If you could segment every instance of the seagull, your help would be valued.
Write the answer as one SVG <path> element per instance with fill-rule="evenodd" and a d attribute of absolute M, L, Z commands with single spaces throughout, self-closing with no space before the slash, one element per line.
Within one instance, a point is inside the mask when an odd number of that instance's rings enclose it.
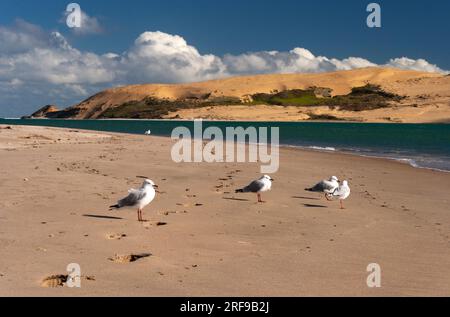
<path fill-rule="evenodd" d="M 347 180 L 343 181 L 342 185 L 337 188 L 331 195 L 332 197 L 337 198 L 340 200 L 341 209 L 345 209 L 343 205 L 343 200 L 347 199 L 350 195 L 351 191 Z"/>
<path fill-rule="evenodd" d="M 254 181 L 247 186 L 241 189 L 236 190 L 235 192 L 238 193 L 249 193 L 249 192 L 257 194 L 258 200 L 259 203 L 263 203 L 261 196 L 261 192 L 266 192 L 271 190 L 273 179 L 269 176 L 268 175 L 264 175 L 259 179 Z"/>
<path fill-rule="evenodd" d="M 145 135 L 151 135 L 151 130 L 147 130 L 145 133 Z"/>
<path fill-rule="evenodd" d="M 318 183 L 313 187 L 304 189 L 307 191 L 324 193 L 327 200 L 330 200 L 329 197 L 339 186 L 339 181 L 337 177 L 336 176 L 332 176 L 329 180 L 324 180 Z"/>
<path fill-rule="evenodd" d="M 143 223 L 142 213 L 143 209 L 153 201 L 156 195 L 155 187 L 156 188 L 158 187 L 152 180 L 146 179 L 142 185 L 140 189 L 130 189 L 128 192 L 128 196 L 118 201 L 117 205 L 110 206 L 110 210 L 116 209 L 120 209 L 126 207 L 138 207 L 138 221 Z"/>

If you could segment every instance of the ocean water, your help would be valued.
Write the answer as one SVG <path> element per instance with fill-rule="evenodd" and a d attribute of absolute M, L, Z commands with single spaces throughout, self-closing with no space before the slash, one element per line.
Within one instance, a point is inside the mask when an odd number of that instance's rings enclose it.
<path fill-rule="evenodd" d="M 304 122 L 238 122 L 204 121 L 202 127 L 216 126 L 225 131 L 225 127 L 280 127 L 280 145 L 291 146 L 323 151 L 340 151 L 365 156 L 388 158 L 404 162 L 416 167 L 450 171 L 450 124 L 404 124 L 340 123 Z M 194 121 L 139 120 L 40 120 L 0 119 L 0 124 L 46 126 L 138 134 L 151 130 L 151 135 L 170 136 L 174 127 L 185 126 L 193 131 Z"/>

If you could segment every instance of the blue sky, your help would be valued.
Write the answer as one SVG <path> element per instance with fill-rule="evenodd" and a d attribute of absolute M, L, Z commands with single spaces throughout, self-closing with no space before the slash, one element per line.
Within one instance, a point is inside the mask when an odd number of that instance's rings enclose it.
<path fill-rule="evenodd" d="M 406 57 L 414 61 L 422 59 L 442 70 L 450 70 L 450 2 L 445 0 L 423 1 L 376 1 L 382 6 L 382 29 L 371 29 L 366 26 L 366 5 L 373 1 L 353 0 L 306 1 L 296 0 L 265 1 L 261 0 L 169 0 L 165 1 L 131 0 L 126 2 L 117 0 L 77 1 L 85 13 L 98 24 L 100 30 L 85 34 L 76 34 L 64 24 L 63 12 L 70 1 L 22 1 L 1 0 L 0 5 L 0 29 L 11 39 L 11 34 L 21 34 L 25 40 L 35 37 L 43 40 L 36 45 L 48 50 L 56 62 L 62 54 L 62 48 L 47 47 L 45 36 L 56 32 L 76 51 L 44 77 L 31 73 L 43 70 L 27 61 L 23 62 L 25 57 L 36 60 L 42 56 L 33 51 L 32 45 L 25 49 L 12 49 L 17 42 L 7 43 L 10 47 L 0 51 L 0 60 L 13 60 L 17 68 L 2 77 L 2 70 L 0 66 L 0 90 L 4 97 L 0 102 L 0 116 L 14 116 L 24 114 L 47 103 L 57 104 L 62 107 L 75 103 L 97 91 L 114 85 L 150 82 L 177 82 L 206 79 L 248 73 L 311 71 L 324 71 L 356 66 L 354 61 L 348 63 L 347 58 L 356 57 L 381 65 L 388 64 L 391 59 Z M 160 42 L 170 42 L 169 46 L 185 49 L 180 39 L 197 52 L 193 61 L 184 55 L 172 59 L 158 51 Z M 309 58 L 309 52 L 287 53 L 296 48 L 306 49 L 316 57 L 321 56 L 342 61 L 346 64 L 316 60 L 305 68 L 303 61 L 292 62 L 292 55 Z M 181 59 L 183 64 L 190 63 L 190 67 L 165 73 L 155 65 L 147 66 L 162 60 L 172 63 Z M 287 67 L 276 69 L 270 55 L 261 53 L 268 51 L 282 52 L 275 59 Z M 90 66 L 91 74 L 84 78 L 85 70 L 74 70 L 75 65 Z M 146 31 L 161 31 L 161 34 L 146 34 L 139 45 L 133 44 Z M 113 60 L 103 60 L 105 52 L 119 55 Z M 425 64 L 407 61 L 407 67 L 421 67 Z M 405 66 L 405 61 L 396 61 L 393 65 Z M 27 95 L 23 93 L 24 89 L 33 92 Z M 14 91 L 10 87 L 23 87 Z M 255 52 L 256 55 L 241 55 Z M 115 71 L 120 67 L 120 75 Z"/>

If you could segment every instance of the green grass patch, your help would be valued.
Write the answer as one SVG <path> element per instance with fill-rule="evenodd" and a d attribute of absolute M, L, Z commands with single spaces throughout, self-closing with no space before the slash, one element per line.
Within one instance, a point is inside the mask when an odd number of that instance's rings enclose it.
<path fill-rule="evenodd" d="M 327 106 L 333 109 L 338 108 L 339 110 L 358 111 L 371 110 L 388 107 L 391 102 L 399 101 L 404 97 L 382 90 L 380 86 L 368 84 L 367 86 L 353 88 L 350 94 L 331 97 L 320 98 L 316 96 L 317 88 L 313 88 L 305 90 L 295 89 L 272 94 L 256 94 L 252 96 L 253 100 L 253 104 L 263 104 L 285 106 L 297 106 L 301 107 L 310 106 Z M 323 91 L 327 88 L 321 88 Z"/>

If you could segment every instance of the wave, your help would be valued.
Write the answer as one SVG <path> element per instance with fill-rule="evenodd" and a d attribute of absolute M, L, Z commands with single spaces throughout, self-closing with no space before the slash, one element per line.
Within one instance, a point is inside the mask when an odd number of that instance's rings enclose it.
<path fill-rule="evenodd" d="M 338 148 L 327 146 L 307 145 L 309 146 L 301 145 L 285 145 L 290 147 L 323 152 L 338 152 L 364 157 L 383 159 L 391 160 L 410 165 L 411 167 L 438 171 L 443 172 L 450 172 L 450 158 L 446 157 L 421 156 L 416 153 L 410 153 L 407 151 L 398 152 L 394 151 L 377 151 L 372 149 L 354 148 Z"/>
<path fill-rule="evenodd" d="M 329 151 L 333 152 L 338 150 L 337 149 L 333 147 L 329 147 L 313 146 L 308 146 L 307 148 L 320 151 Z"/>

